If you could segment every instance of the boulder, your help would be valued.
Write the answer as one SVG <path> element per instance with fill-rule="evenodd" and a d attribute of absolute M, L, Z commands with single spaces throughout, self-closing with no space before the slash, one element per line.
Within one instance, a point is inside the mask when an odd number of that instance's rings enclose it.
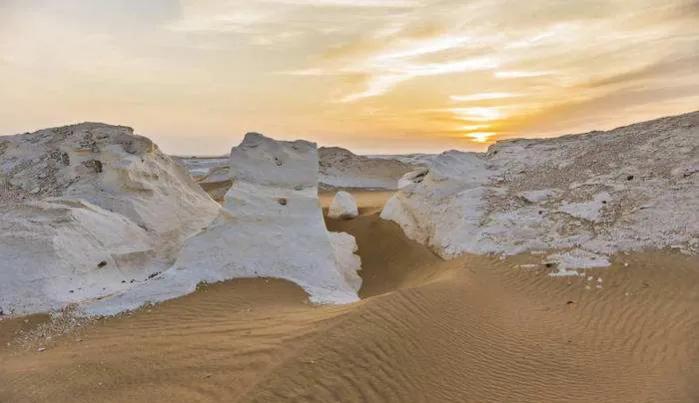
<path fill-rule="evenodd" d="M 327 217 L 334 218 L 348 219 L 357 217 L 359 213 L 356 202 L 351 194 L 344 191 L 338 191 L 334 197 L 330 205 Z"/>

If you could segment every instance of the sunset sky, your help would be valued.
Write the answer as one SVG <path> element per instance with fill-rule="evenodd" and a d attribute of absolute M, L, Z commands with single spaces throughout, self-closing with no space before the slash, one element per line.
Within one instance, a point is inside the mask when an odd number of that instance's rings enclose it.
<path fill-rule="evenodd" d="M 0 134 L 10 134 L 83 121 L 99 121 L 130 126 L 157 142 L 166 152 L 180 154 L 225 154 L 247 131 L 257 131 L 282 139 L 304 138 L 326 145 L 339 145 L 364 153 L 433 152 L 451 149 L 481 150 L 498 138 L 537 137 L 615 127 L 628 123 L 699 109 L 699 0 L 516 1 L 477 0 L 0 0 Z"/>

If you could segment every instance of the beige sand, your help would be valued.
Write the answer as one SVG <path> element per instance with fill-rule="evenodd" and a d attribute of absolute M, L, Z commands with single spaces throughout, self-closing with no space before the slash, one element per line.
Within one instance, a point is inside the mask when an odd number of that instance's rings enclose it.
<path fill-rule="evenodd" d="M 397 225 L 377 219 L 376 210 L 386 193 L 356 194 L 363 215 L 353 220 L 327 222 L 331 230 L 345 230 L 357 236 L 363 265 L 362 302 L 346 306 L 311 306 L 300 288 L 286 281 L 260 279 L 236 280 L 206 287 L 194 294 L 116 318 L 99 320 L 65 336 L 22 342 L 47 316 L 0 321 L 0 402 L 47 401 L 57 402 L 134 401 L 352 402 L 579 401 L 583 402 L 698 401 L 699 393 L 699 260 L 666 251 L 617 256 L 611 268 L 586 272 L 590 277 L 551 278 L 544 267 L 527 269 L 531 256 L 519 256 L 504 260 L 487 257 L 467 257 L 446 263 L 422 246 L 405 238 Z"/>

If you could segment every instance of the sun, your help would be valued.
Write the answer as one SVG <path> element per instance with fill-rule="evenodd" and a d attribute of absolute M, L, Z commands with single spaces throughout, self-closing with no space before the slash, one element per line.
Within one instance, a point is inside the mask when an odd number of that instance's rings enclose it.
<path fill-rule="evenodd" d="M 492 136 L 496 135 L 496 132 L 490 132 L 482 131 L 480 132 L 475 132 L 467 133 L 465 136 L 469 138 L 473 141 L 479 143 L 485 143 L 489 142 Z"/>

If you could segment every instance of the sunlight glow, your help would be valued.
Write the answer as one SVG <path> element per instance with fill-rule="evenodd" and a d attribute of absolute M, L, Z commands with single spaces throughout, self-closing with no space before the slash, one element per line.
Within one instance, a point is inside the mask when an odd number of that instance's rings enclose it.
<path fill-rule="evenodd" d="M 553 74 L 552 72 L 544 71 L 498 71 L 493 74 L 497 78 L 524 78 L 539 77 Z"/>
<path fill-rule="evenodd" d="M 450 99 L 457 102 L 462 102 L 475 101 L 486 100 L 503 99 L 521 96 L 521 94 L 514 93 L 508 92 L 488 92 L 486 93 L 478 93 L 467 95 L 454 95 L 450 96 Z"/>
<path fill-rule="evenodd" d="M 97 121 L 126 125 L 151 138 L 167 153 L 223 155 L 250 130 L 285 139 L 305 138 L 323 145 L 338 145 L 359 153 L 440 152 L 447 149 L 482 150 L 495 140 L 517 137 L 540 137 L 611 128 L 630 123 L 696 110 L 699 103 L 699 36 L 697 32 L 698 0 L 537 1 L 534 13 L 530 2 L 475 0 L 154 0 L 143 1 L 91 0 L 0 0 L 0 134 L 11 134 L 82 121 Z"/>
<path fill-rule="evenodd" d="M 490 127 L 490 125 L 486 124 L 480 124 L 476 125 L 471 125 L 461 126 L 461 130 L 468 131 L 475 131 L 485 129 Z"/>
<path fill-rule="evenodd" d="M 466 134 L 466 138 L 467 137 L 478 143 L 485 143 L 489 142 L 491 137 L 497 134 L 496 132 L 473 132 Z"/>
<path fill-rule="evenodd" d="M 463 120 L 468 121 L 492 121 L 503 118 L 504 114 L 496 107 L 472 107 L 468 108 L 453 108 L 449 109 L 454 115 Z"/>

